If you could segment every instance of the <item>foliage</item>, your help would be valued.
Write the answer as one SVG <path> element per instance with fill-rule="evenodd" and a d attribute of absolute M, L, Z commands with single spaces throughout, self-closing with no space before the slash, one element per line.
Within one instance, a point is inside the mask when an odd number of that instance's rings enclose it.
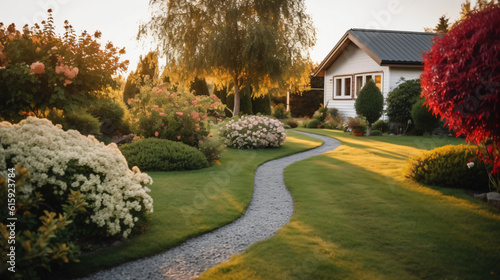
<path fill-rule="evenodd" d="M 277 119 L 286 119 L 290 118 L 290 115 L 288 111 L 287 112 L 285 106 L 283 103 L 279 103 L 272 108 L 272 116 Z"/>
<path fill-rule="evenodd" d="M 346 126 L 352 130 L 356 127 L 359 126 L 364 126 L 366 129 L 367 124 L 366 119 L 362 116 L 357 116 L 355 117 L 348 117 L 348 119 L 344 126 Z"/>
<path fill-rule="evenodd" d="M 477 150 L 478 157 L 486 166 L 488 170 L 494 170 L 494 166 L 495 162 L 500 156 L 500 148 L 495 142 L 488 138 L 486 141 L 478 146 L 478 152 Z M 489 178 L 490 188 L 500 193 L 500 172 L 495 174 L 492 172 L 488 173 Z"/>
<path fill-rule="evenodd" d="M 362 115 L 366 118 L 368 126 L 367 136 L 371 135 L 370 134 L 371 125 L 376 121 L 382 116 L 383 107 L 384 103 L 384 98 L 379 88 L 375 84 L 372 80 L 369 80 L 361 90 L 355 102 L 355 107 L 357 115 Z"/>
<path fill-rule="evenodd" d="M 389 130 L 390 127 L 388 122 L 384 120 L 377 120 L 372 126 L 373 130 L 378 130 L 382 132 L 382 133 L 386 133 L 390 131 Z"/>
<path fill-rule="evenodd" d="M 70 111 L 65 114 L 62 110 L 51 110 L 47 117 L 50 120 L 55 124 L 60 124 L 64 130 L 69 130 L 71 129 L 79 131 L 82 135 L 89 135 L 100 136 L 100 123 L 98 119 L 89 113 L 85 110 L 79 109 L 80 110 Z"/>
<path fill-rule="evenodd" d="M 397 87 L 392 90 L 388 95 L 387 100 L 387 107 L 386 111 L 390 121 L 395 123 L 401 128 L 408 123 L 411 118 L 411 112 L 414 104 L 417 102 L 422 91 L 419 79 L 410 80 L 406 80 L 402 79 Z"/>
<path fill-rule="evenodd" d="M 158 59 L 158 55 L 154 52 L 150 52 L 143 58 L 141 55 L 135 72 L 129 74 L 127 78 L 123 93 L 123 102 L 127 104 L 130 98 L 135 98 L 136 95 L 140 93 L 140 87 L 148 83 L 157 83 L 159 74 Z"/>
<path fill-rule="evenodd" d="M 222 154 L 226 149 L 226 145 L 224 143 L 224 139 L 216 135 L 212 135 L 214 136 L 207 138 L 199 144 L 199 150 L 204 154 L 206 158 L 209 162 L 213 162 L 219 160 Z"/>
<path fill-rule="evenodd" d="M 140 94 L 135 98 L 129 100 L 132 131 L 137 135 L 145 137 L 156 137 L 184 143 L 190 146 L 197 147 L 200 141 L 206 138 L 209 134 L 209 120 L 215 121 L 222 116 L 224 106 L 216 96 L 195 96 L 191 93 L 187 92 L 183 92 L 173 93 L 166 90 L 166 86 L 162 85 L 157 87 L 156 88 L 148 85 L 141 87 Z"/>
<path fill-rule="evenodd" d="M 310 84 L 312 89 L 293 94 L 290 94 L 290 104 L 292 117 L 312 117 L 315 111 L 320 107 L 323 102 L 323 98 L 324 96 L 323 91 L 314 90 L 314 88 L 323 88 L 324 77 L 310 77 Z"/>
<path fill-rule="evenodd" d="M 500 111 L 497 107 L 500 101 L 500 77 L 499 73 L 500 67 L 498 41 L 500 37 L 500 7 L 494 5 L 482 11 L 471 12 L 463 22 L 449 32 L 447 36 L 436 38 L 434 44 L 429 52 L 424 55 L 424 71 L 422 75 L 422 94 L 427 99 L 426 103 L 434 114 L 439 114 L 441 118 L 446 119 L 446 124 L 458 135 L 465 135 L 468 142 L 480 145 L 489 139 L 495 143 L 495 147 L 500 147 Z M 493 160 L 491 174 L 496 176 L 500 174 L 500 156 L 497 149 Z M 495 152 L 495 148 L 490 151 Z"/>
<path fill-rule="evenodd" d="M 296 120 L 292 119 L 287 119 L 283 121 L 283 123 L 289 126 L 291 127 L 289 128 L 294 128 L 298 127 L 298 122 Z"/>
<path fill-rule="evenodd" d="M 367 129 L 367 126 L 362 124 L 361 124 L 354 126 L 352 129 L 353 132 L 361 132 L 365 133 Z"/>
<path fill-rule="evenodd" d="M 61 109 L 66 112 L 78 107 L 92 103 L 99 95 L 105 88 L 117 86 L 112 76 L 121 70 L 125 70 L 128 61 L 120 62 L 119 57 L 125 53 L 124 49 L 118 49 L 109 42 L 102 48 L 99 40 L 102 34 L 97 30 L 93 36 L 85 31 L 77 37 L 71 25 L 66 20 L 64 35 L 60 36 L 55 34 L 51 9 L 47 20 L 42 22 L 42 26 L 36 24 L 32 27 L 26 26 L 19 32 L 12 23 L 7 28 L 0 22 L 0 100 L 0 115 L 3 119 L 16 122 L 24 118 L 26 114 L 37 116 L 46 116 L 46 109 Z"/>
<path fill-rule="evenodd" d="M 439 18 L 438 23 L 434 28 L 424 28 L 425 32 L 435 32 L 441 34 L 446 34 L 450 30 L 450 26 L 449 22 L 450 18 L 446 18 L 446 17 L 447 16 L 443 15 Z"/>
<path fill-rule="evenodd" d="M 92 116 L 97 117 L 100 123 L 100 129 L 101 133 L 110 137 L 112 136 L 119 135 L 129 134 L 130 130 L 129 125 L 126 120 L 126 114 L 128 110 L 126 107 L 126 105 L 111 98 L 105 98 L 99 100 L 93 104 L 88 108 L 88 111 Z"/>
<path fill-rule="evenodd" d="M 384 134 L 379 130 L 373 129 L 370 134 L 370 136 L 381 136 Z"/>
<path fill-rule="evenodd" d="M 308 122 L 307 121 L 306 128 L 318 128 L 321 124 L 321 122 L 317 119 L 313 119 Z"/>
<path fill-rule="evenodd" d="M 200 95 L 204 95 L 208 96 L 210 95 L 209 91 L 205 78 L 203 78 L 195 77 L 193 81 L 190 86 L 189 91 L 192 92 L 193 92 L 193 94 L 197 96 Z"/>
<path fill-rule="evenodd" d="M 225 142 L 228 147 L 243 149 L 254 149 L 273 147 L 280 147 L 284 142 L 286 138 L 286 132 L 280 121 L 264 116 L 243 116 L 243 117 L 230 120 L 228 123 L 222 126 L 219 133 L 225 138 Z"/>
<path fill-rule="evenodd" d="M 338 109 L 334 108 L 329 108 L 327 111 L 327 115 L 325 119 L 323 124 L 326 128 L 333 129 L 344 129 L 345 119 L 343 115 L 339 113 Z"/>
<path fill-rule="evenodd" d="M 101 238 L 120 235 L 127 237 L 132 231 L 137 222 L 146 218 L 145 214 L 153 210 L 152 198 L 148 195 L 149 189 L 145 186 L 152 183 L 151 177 L 141 172 L 136 168 L 129 170 L 125 159 L 115 144 L 105 145 L 99 142 L 92 136 L 85 137 L 75 130 L 64 131 L 46 119 L 30 117 L 15 125 L 5 122 L 0 125 L 0 175 L 6 176 L 7 167 L 19 164 L 30 171 L 30 176 L 21 188 L 21 193 L 27 195 L 33 192 L 40 192 L 52 210 L 62 214 L 60 206 L 65 204 L 71 190 L 79 190 L 88 204 L 85 214 L 79 214 L 72 226 L 72 235 L 75 239 L 91 237 Z"/>
<path fill-rule="evenodd" d="M 447 145 L 430 151 L 426 151 L 409 159 L 405 173 L 407 177 L 419 182 L 427 184 L 453 188 L 462 188 L 480 190 L 484 190 L 488 185 L 486 170 L 483 163 L 479 160 L 476 154 L 477 147 L 466 145 Z M 466 165 L 470 162 L 474 162 L 474 166 L 470 168 Z"/>
<path fill-rule="evenodd" d="M 424 105 L 425 99 L 421 99 L 415 103 L 412 109 L 412 119 L 414 120 L 415 128 L 419 129 L 426 132 L 426 133 L 430 133 L 439 126 L 440 119 L 435 116 L 431 113 L 426 105 Z"/>
<path fill-rule="evenodd" d="M 256 115 L 258 114 L 270 116 L 271 114 L 271 98 L 270 94 L 266 94 L 266 95 L 259 97 L 253 98 L 252 100 L 252 104 L 253 114 Z"/>
<path fill-rule="evenodd" d="M 251 115 L 253 114 L 252 101 L 252 88 L 250 87 L 244 87 L 240 89 L 240 114 L 243 115 Z M 228 96 L 227 94 L 225 101 L 226 101 L 225 105 L 229 108 L 234 108 L 234 94 L 229 94 Z M 232 116 L 232 110 L 229 116 Z M 223 94 L 223 92 L 220 93 Z"/>
<path fill-rule="evenodd" d="M 127 160 L 129 167 L 136 166 L 145 171 L 158 171 L 191 170 L 208 167 L 208 161 L 198 149 L 189 146 L 185 144 L 164 139 L 147 138 L 138 140 L 120 147 L 120 150 Z"/>
<path fill-rule="evenodd" d="M 72 240 L 64 240 L 64 231 L 78 213 L 84 211 L 86 204 L 80 192 L 71 190 L 63 205 L 57 208 L 63 209 L 60 213 L 54 213 L 50 206 L 46 205 L 42 196 L 38 191 L 24 194 L 20 191 L 25 180 L 29 178 L 28 171 L 16 165 L 16 168 L 9 168 L 7 176 L 0 175 L 0 200 L 15 202 L 16 207 L 11 210 L 4 206 L 0 211 L 2 217 L 16 216 L 15 229 L 11 228 L 8 221 L 0 223 L 0 234 L 3 238 L 0 244 L 2 253 L 0 257 L 1 262 L 0 266 L 4 279 L 38 279 L 43 274 L 51 271 L 54 266 L 70 262 L 77 262 L 78 249 Z M 14 265 L 10 264 L 11 246 L 15 247 Z M 15 230 L 16 234 L 15 239 L 11 239 L 11 230 Z M 15 266 L 15 273 L 7 269 L 11 266 Z M 14 188 L 14 192 L 7 191 Z"/>
<path fill-rule="evenodd" d="M 167 66 L 172 69 L 180 69 L 186 75 L 196 76 L 202 74 L 216 78 L 216 84 L 232 84 L 234 97 L 234 116 L 240 115 L 240 87 L 245 86 L 253 86 L 255 96 L 259 96 L 268 92 L 268 88 L 277 88 L 282 81 L 283 88 L 290 89 L 298 81 L 302 81 L 308 71 L 305 65 L 308 57 L 307 50 L 315 44 L 315 34 L 310 16 L 306 14 L 304 0 L 274 1 L 218 1 L 214 0 L 189 2 L 177 0 L 162 1 L 153 0 L 150 5 L 152 11 L 151 20 L 140 27 L 139 36 L 149 36 L 158 42 L 158 51 L 168 57 Z"/>
<path fill-rule="evenodd" d="M 329 109 L 322 106 L 318 109 L 318 110 L 314 112 L 313 117 L 320 121 L 320 122 L 324 122 L 325 118 L 329 115 L 328 109 L 329 111 Z"/>

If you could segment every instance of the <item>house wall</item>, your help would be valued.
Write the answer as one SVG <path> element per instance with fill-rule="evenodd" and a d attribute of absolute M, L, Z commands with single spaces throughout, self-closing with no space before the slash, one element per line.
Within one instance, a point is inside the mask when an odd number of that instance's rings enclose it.
<path fill-rule="evenodd" d="M 351 43 L 330 67 L 325 71 L 324 88 L 324 103 L 326 107 L 331 108 L 336 107 L 340 113 L 346 117 L 352 117 L 357 116 L 354 107 L 354 98 L 346 100 L 344 99 L 333 99 L 333 90 L 334 86 L 333 81 L 333 76 L 350 75 L 369 72 L 383 72 L 382 85 L 382 93 L 386 99 L 390 85 L 389 66 L 380 66 L 369 56 L 362 50 L 352 43 Z M 354 77 L 353 75 L 352 84 L 352 89 L 354 89 Z"/>
<path fill-rule="evenodd" d="M 400 80 L 403 76 L 406 80 L 416 79 L 420 78 L 420 76 L 423 71 L 423 67 L 390 67 L 389 87 L 389 91 L 391 91 L 398 86 L 398 82 L 400 82 Z"/>
<path fill-rule="evenodd" d="M 325 72 L 324 85 L 324 103 L 327 108 L 337 108 L 341 114 L 347 117 L 352 117 L 356 116 L 354 105 L 355 100 L 353 95 L 353 99 L 332 99 L 334 86 L 333 81 L 333 77 L 345 75 L 353 75 L 352 80 L 352 89 L 355 89 L 355 83 L 354 74 L 373 72 L 383 72 L 382 89 L 382 93 L 385 99 L 390 91 L 397 87 L 400 80 L 403 76 L 407 80 L 414 79 L 418 79 L 423 71 L 423 67 L 384 66 L 378 65 L 369 55 L 354 44 L 352 42 Z M 387 117 L 382 116 L 383 120 Z"/>

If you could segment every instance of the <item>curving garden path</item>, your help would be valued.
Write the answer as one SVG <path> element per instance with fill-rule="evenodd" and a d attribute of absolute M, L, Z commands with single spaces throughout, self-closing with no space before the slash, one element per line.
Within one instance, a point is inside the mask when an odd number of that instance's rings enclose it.
<path fill-rule="evenodd" d="M 255 176 L 253 197 L 245 215 L 232 223 L 214 231 L 192 239 L 166 252 L 150 257 L 123 264 L 113 268 L 96 273 L 85 279 L 121 280 L 130 279 L 191 279 L 197 277 L 206 270 L 229 259 L 231 255 L 241 253 L 254 243 L 267 239 L 274 235 L 278 229 L 288 223 L 293 213 L 293 200 L 284 183 L 283 173 L 285 168 L 292 163 L 336 149 L 340 145 L 340 141 L 324 136 L 302 133 L 309 136 L 320 139 L 324 142 L 322 146 L 303 152 L 267 162 L 258 167 Z"/>

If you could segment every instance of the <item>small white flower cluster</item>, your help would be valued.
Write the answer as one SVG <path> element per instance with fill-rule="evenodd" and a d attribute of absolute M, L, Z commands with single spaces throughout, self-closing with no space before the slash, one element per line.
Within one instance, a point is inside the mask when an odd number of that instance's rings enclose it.
<path fill-rule="evenodd" d="M 272 147 L 280 147 L 284 142 L 286 138 L 286 131 L 280 121 L 264 116 L 244 116 L 239 119 L 230 121 L 225 125 L 221 127 L 220 133 L 225 139 L 225 144 L 230 147 L 244 149 L 248 149 Z"/>
<path fill-rule="evenodd" d="M 106 227 L 106 231 L 113 236 L 121 233 L 124 237 L 129 235 L 138 218 L 133 216 L 142 211 L 153 212 L 153 201 L 149 193 L 150 189 L 144 185 L 152 185 L 152 178 L 145 173 L 141 173 L 137 167 L 130 170 L 125 159 L 115 144 L 104 145 L 92 136 L 85 137 L 75 130 L 63 131 L 60 126 L 54 126 L 49 120 L 30 117 L 15 125 L 5 122 L 0 123 L 0 175 L 6 177 L 7 163 L 14 165 L 20 164 L 24 168 L 29 169 L 30 178 L 21 188 L 21 192 L 28 194 L 42 188 L 52 187 L 54 195 L 62 200 L 69 194 L 69 188 L 80 190 L 88 204 L 87 211 L 90 216 L 90 221 L 100 227 Z M 74 167 L 78 170 L 86 170 L 85 174 L 66 173 L 69 167 Z"/>

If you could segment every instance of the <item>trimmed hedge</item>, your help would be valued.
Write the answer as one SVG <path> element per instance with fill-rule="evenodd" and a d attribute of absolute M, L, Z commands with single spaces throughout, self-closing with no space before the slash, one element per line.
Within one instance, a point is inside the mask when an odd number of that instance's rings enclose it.
<path fill-rule="evenodd" d="M 480 190 L 484 190 L 488 188 L 488 176 L 484 165 L 478 158 L 476 154 L 477 147 L 465 145 L 447 145 L 430 151 L 426 151 L 419 155 L 412 157 L 408 162 L 406 173 L 406 177 L 422 183 L 444 187 Z M 475 164 L 472 168 L 468 168 L 467 164 L 469 160 Z"/>
<path fill-rule="evenodd" d="M 122 153 L 127 160 L 129 167 L 137 166 L 142 171 L 175 171 L 201 169 L 209 166 L 208 162 L 205 156 L 197 149 L 182 143 L 164 139 L 146 138 L 121 146 L 120 149 Z"/>

